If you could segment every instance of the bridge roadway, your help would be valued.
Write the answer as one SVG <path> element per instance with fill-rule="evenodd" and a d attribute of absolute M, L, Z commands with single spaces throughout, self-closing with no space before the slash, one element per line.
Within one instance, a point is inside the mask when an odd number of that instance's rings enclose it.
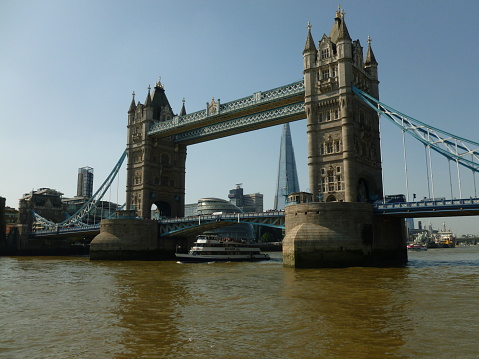
<path fill-rule="evenodd" d="M 218 100 L 216 109 L 212 111 L 206 109 L 183 116 L 176 116 L 171 120 L 155 123 L 148 132 L 151 138 L 173 136 L 173 141 L 187 145 L 203 142 L 218 138 L 225 137 L 239 133 L 251 131 L 306 118 L 304 107 L 304 85 L 303 80 L 280 87 L 262 92 L 257 92 L 250 96 L 222 104 Z"/>
<path fill-rule="evenodd" d="M 164 237 L 173 236 L 189 236 L 203 233 L 203 231 L 230 225 L 237 223 L 246 223 L 267 226 L 277 228 L 284 228 L 284 211 L 270 211 L 268 212 L 258 212 L 236 213 L 217 214 L 193 216 L 178 218 L 174 218 L 162 219 L 157 222 L 160 224 L 160 236 Z"/>
<path fill-rule="evenodd" d="M 284 211 L 271 211 L 269 212 L 241 213 L 217 214 L 193 216 L 178 218 L 167 218 L 158 220 L 160 231 L 160 236 L 164 237 L 185 236 L 200 234 L 206 230 L 231 225 L 235 223 L 247 223 L 278 228 L 284 228 Z M 472 216 L 479 215 L 479 198 L 468 198 L 470 199 L 434 200 L 429 200 L 417 202 L 385 203 L 378 203 L 374 204 L 374 213 L 378 215 L 405 218 L 449 217 L 456 216 Z M 71 236 L 81 234 L 90 234 L 99 233 L 99 225 L 88 226 L 65 228 L 60 228 L 53 230 L 39 231 L 32 233 L 32 237 L 44 237 Z"/>

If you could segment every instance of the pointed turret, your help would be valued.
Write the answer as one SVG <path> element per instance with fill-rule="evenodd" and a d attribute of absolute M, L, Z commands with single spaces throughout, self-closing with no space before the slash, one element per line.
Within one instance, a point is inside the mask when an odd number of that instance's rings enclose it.
<path fill-rule="evenodd" d="M 133 112 L 136 110 L 135 97 L 135 93 L 133 90 L 132 96 L 132 100 L 129 108 L 128 113 Z"/>
<path fill-rule="evenodd" d="M 151 95 L 152 101 L 151 99 L 153 110 L 153 120 L 159 120 L 163 121 L 172 117 L 172 109 L 166 96 L 164 86 L 161 82 L 160 78 L 156 83 L 154 89 L 152 96 Z"/>
<path fill-rule="evenodd" d="M 317 69 L 317 57 L 318 53 L 311 34 L 311 25 L 309 21 L 307 27 L 308 30 L 306 43 L 305 48 L 303 52 L 303 68 L 305 92 L 306 97 L 313 96 L 316 83 Z"/>
<path fill-rule="evenodd" d="M 311 52 L 316 52 L 317 50 L 312 37 L 311 32 L 311 25 L 309 21 L 308 24 L 308 31 L 307 38 L 303 54 Z"/>
<path fill-rule="evenodd" d="M 372 80 L 370 90 L 370 94 L 377 99 L 379 99 L 379 89 L 378 84 L 379 86 L 378 75 L 378 64 L 375 58 L 371 45 L 371 39 L 368 35 L 368 46 L 364 68 L 367 73 L 368 73 Z"/>
<path fill-rule="evenodd" d="M 152 100 L 151 102 L 151 97 L 150 92 L 151 88 L 152 87 L 148 86 L 148 92 L 147 96 L 145 100 L 144 106 L 147 107 L 151 106 Z"/>
<path fill-rule="evenodd" d="M 183 97 L 183 101 L 181 102 L 183 102 L 181 110 L 179 114 L 179 116 L 184 116 L 188 113 L 186 113 L 185 104 L 185 100 Z"/>
<path fill-rule="evenodd" d="M 368 35 L 368 46 L 366 58 L 365 62 L 365 66 L 367 67 L 373 65 L 378 65 L 378 64 L 375 58 L 374 54 L 372 50 L 371 43 L 371 39 Z"/>
<path fill-rule="evenodd" d="M 344 20 L 345 13 L 344 9 L 341 9 L 339 5 L 337 12 L 336 10 L 335 22 L 331 30 L 329 37 L 330 37 L 332 42 L 336 43 L 340 40 L 346 40 L 351 41 L 351 38 Z"/>

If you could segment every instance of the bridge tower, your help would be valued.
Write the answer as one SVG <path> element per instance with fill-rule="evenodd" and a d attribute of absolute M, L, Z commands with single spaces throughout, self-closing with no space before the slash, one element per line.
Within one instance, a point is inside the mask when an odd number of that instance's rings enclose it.
<path fill-rule="evenodd" d="M 286 235 L 283 241 L 283 262 L 286 267 L 335 267 L 339 266 L 403 264 L 407 259 L 404 222 L 398 219 L 384 220 L 374 216 L 372 202 L 382 198 L 382 180 L 379 129 L 379 118 L 375 111 L 367 107 L 352 91 L 352 85 L 379 99 L 378 64 L 373 53 L 370 38 L 365 57 L 359 40 L 352 41 L 346 25 L 344 10 L 338 8 L 330 35 L 323 35 L 316 48 L 309 23 L 306 43 L 303 53 L 304 68 L 305 108 L 307 119 L 309 182 L 312 198 L 303 203 L 286 206 L 285 213 Z"/>
<path fill-rule="evenodd" d="M 127 174 L 126 197 L 127 209 L 134 209 L 137 216 L 144 218 L 151 218 L 151 206 L 155 204 L 160 216 L 169 217 L 182 217 L 184 212 L 185 178 L 186 146 L 181 144 L 175 144 L 171 137 L 163 138 L 151 138 L 147 135 L 148 131 L 153 124 L 173 119 L 173 112 L 165 93 L 164 86 L 158 80 L 151 95 L 149 87 L 145 102 L 135 104 L 134 94 L 128 113 L 127 166 Z M 183 104 L 182 112 L 185 112 Z"/>
<path fill-rule="evenodd" d="M 310 188 L 315 197 L 323 201 L 366 202 L 376 200 L 382 197 L 382 184 L 379 127 L 379 118 L 376 112 L 363 103 L 351 90 L 352 84 L 375 97 L 379 98 L 377 63 L 368 38 L 367 58 L 363 59 L 363 48 L 358 40 L 352 41 L 344 20 L 344 12 L 338 10 L 329 36 L 323 35 L 317 50 L 311 35 L 311 28 L 309 24 L 306 44 L 303 54 L 304 62 L 305 104 L 307 119 L 309 145 L 308 152 L 309 178 Z"/>

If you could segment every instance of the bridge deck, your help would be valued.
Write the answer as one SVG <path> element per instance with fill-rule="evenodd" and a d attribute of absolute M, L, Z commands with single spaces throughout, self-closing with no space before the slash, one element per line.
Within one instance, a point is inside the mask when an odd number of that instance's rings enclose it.
<path fill-rule="evenodd" d="M 158 221 L 160 228 L 160 234 L 162 237 L 171 236 L 187 236 L 201 233 L 206 230 L 229 225 L 236 223 L 248 223 L 256 225 L 261 225 L 279 228 L 284 228 L 284 211 L 270 211 L 272 212 L 217 214 L 193 216 L 180 218 L 172 218 L 162 219 Z M 458 216 L 472 216 L 479 215 L 479 198 L 468 198 L 470 199 L 435 200 L 416 202 L 388 203 L 382 203 L 374 204 L 374 211 L 375 215 L 408 218 L 447 217 Z M 80 233 L 91 234 L 95 232 L 99 232 L 99 225 L 89 226 L 63 228 L 59 228 L 55 230 L 49 230 L 33 232 L 31 236 L 41 237 L 72 236 Z"/>

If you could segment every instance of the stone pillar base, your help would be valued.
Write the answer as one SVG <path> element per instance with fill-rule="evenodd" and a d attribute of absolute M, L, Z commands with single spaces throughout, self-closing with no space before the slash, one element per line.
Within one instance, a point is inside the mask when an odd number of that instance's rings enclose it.
<path fill-rule="evenodd" d="M 111 219 L 102 220 L 99 234 L 93 239 L 90 245 L 90 260 L 150 260 L 157 259 L 160 255 L 158 248 L 158 223 L 155 221 L 130 218 Z"/>
<path fill-rule="evenodd" d="M 283 241 L 283 262 L 285 267 L 308 268 L 366 266 L 393 266 L 404 265 L 407 261 L 406 238 L 404 224 L 404 220 L 399 218 L 385 219 L 383 217 L 374 215 L 372 205 L 366 203 L 323 202 L 319 203 L 307 203 L 287 206 L 285 210 L 286 235 Z"/>

